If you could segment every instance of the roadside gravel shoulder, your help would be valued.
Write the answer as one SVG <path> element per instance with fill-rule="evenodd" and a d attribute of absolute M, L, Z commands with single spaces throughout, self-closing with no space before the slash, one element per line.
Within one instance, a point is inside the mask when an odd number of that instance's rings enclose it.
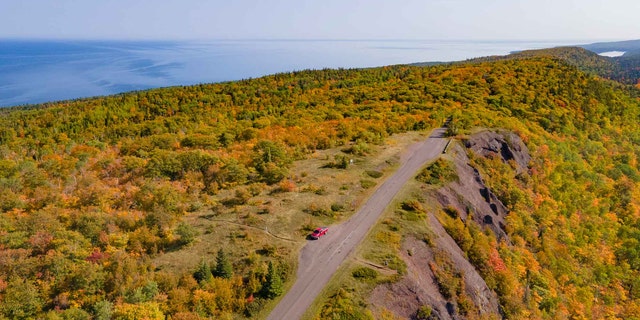
<path fill-rule="evenodd" d="M 350 219 L 339 225 L 332 226 L 327 234 L 318 241 L 309 241 L 302 250 L 299 259 L 296 282 L 273 310 L 267 319 L 273 320 L 292 319 L 300 319 L 328 282 L 339 267 L 362 240 L 406 182 L 413 177 L 427 163 L 440 155 L 447 141 L 444 137 L 445 128 L 439 128 L 432 131 L 428 138 L 412 145 L 402 154 L 397 171 L 378 187 L 371 196 Z"/>

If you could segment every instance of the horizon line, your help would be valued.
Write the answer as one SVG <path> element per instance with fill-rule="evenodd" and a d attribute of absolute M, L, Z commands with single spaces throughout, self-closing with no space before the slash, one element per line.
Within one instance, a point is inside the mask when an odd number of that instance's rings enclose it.
<path fill-rule="evenodd" d="M 301 38 L 297 37 L 291 38 L 267 37 L 225 38 L 216 37 L 208 38 L 150 38 L 136 37 L 132 38 L 100 37 L 95 38 L 81 37 L 30 37 L 0 36 L 0 41 L 12 40 L 15 41 L 130 41 L 153 42 L 185 42 L 208 41 L 298 41 L 304 41 L 351 42 L 356 41 L 379 42 L 384 42 L 405 41 L 409 42 L 428 41 L 451 42 L 524 42 L 590 42 L 612 42 L 635 41 L 640 39 L 614 38 L 585 38 L 581 39 L 561 38 L 554 39 L 534 38 L 519 39 L 495 38 L 414 38 Z"/>

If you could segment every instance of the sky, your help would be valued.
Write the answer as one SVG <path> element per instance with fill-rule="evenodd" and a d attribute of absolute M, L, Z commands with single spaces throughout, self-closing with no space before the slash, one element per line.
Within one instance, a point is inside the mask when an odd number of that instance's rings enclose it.
<path fill-rule="evenodd" d="M 640 39 L 640 0 L 313 0 L 69 0 L 0 0 L 0 38 L 111 39 L 161 40 L 196 39 L 386 39 L 525 40 L 619 40 Z"/>

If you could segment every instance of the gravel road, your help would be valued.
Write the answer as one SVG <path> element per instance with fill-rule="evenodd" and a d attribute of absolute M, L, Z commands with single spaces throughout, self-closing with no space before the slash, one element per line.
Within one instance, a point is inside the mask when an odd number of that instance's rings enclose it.
<path fill-rule="evenodd" d="M 377 221 L 386 208 L 405 183 L 414 177 L 419 169 L 427 162 L 434 159 L 442 153 L 447 141 L 444 137 L 445 128 L 432 130 L 430 138 L 412 145 L 402 154 L 398 170 L 382 184 L 350 219 L 339 225 L 330 227 L 329 232 L 317 241 L 309 241 L 301 251 L 297 273 L 297 279 L 293 286 L 269 315 L 268 320 L 299 320 L 347 257 L 365 237 L 370 229 Z"/>

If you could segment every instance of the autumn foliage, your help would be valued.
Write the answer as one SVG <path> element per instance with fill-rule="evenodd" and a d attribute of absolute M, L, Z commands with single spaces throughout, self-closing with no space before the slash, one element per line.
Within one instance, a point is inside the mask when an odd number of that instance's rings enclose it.
<path fill-rule="evenodd" d="M 477 161 L 493 192 L 511 200 L 506 230 L 511 240 L 486 249 L 494 240 L 480 231 L 461 233 L 460 240 L 471 239 L 467 249 L 476 251 L 475 261 L 511 318 L 563 318 L 574 315 L 592 318 L 637 316 L 640 303 L 640 201 L 639 182 L 640 106 L 638 90 L 598 78 L 554 58 L 533 56 L 510 60 L 424 67 L 397 66 L 359 70 L 325 70 L 288 73 L 229 83 L 169 88 L 1 110 L 0 119 L 0 318 L 43 318 L 48 315 L 69 318 L 174 318 L 252 316 L 259 313 L 266 300 L 280 295 L 288 272 L 270 257 L 244 264 L 248 257 L 228 257 L 223 275 L 195 280 L 193 273 L 177 274 L 156 270 L 150 259 L 190 242 L 185 239 L 197 236 L 180 224 L 188 213 L 199 209 L 193 205 L 224 190 L 259 183 L 291 191 L 297 187 L 289 180 L 291 163 L 319 149 L 382 142 L 391 134 L 437 127 L 452 115 L 459 135 L 477 127 L 505 128 L 517 132 L 532 152 L 533 158 L 527 178 L 517 177 L 507 164 Z M 335 296 L 336 306 L 348 299 L 347 292 Z M 452 227 L 464 231 L 464 224 Z"/>

